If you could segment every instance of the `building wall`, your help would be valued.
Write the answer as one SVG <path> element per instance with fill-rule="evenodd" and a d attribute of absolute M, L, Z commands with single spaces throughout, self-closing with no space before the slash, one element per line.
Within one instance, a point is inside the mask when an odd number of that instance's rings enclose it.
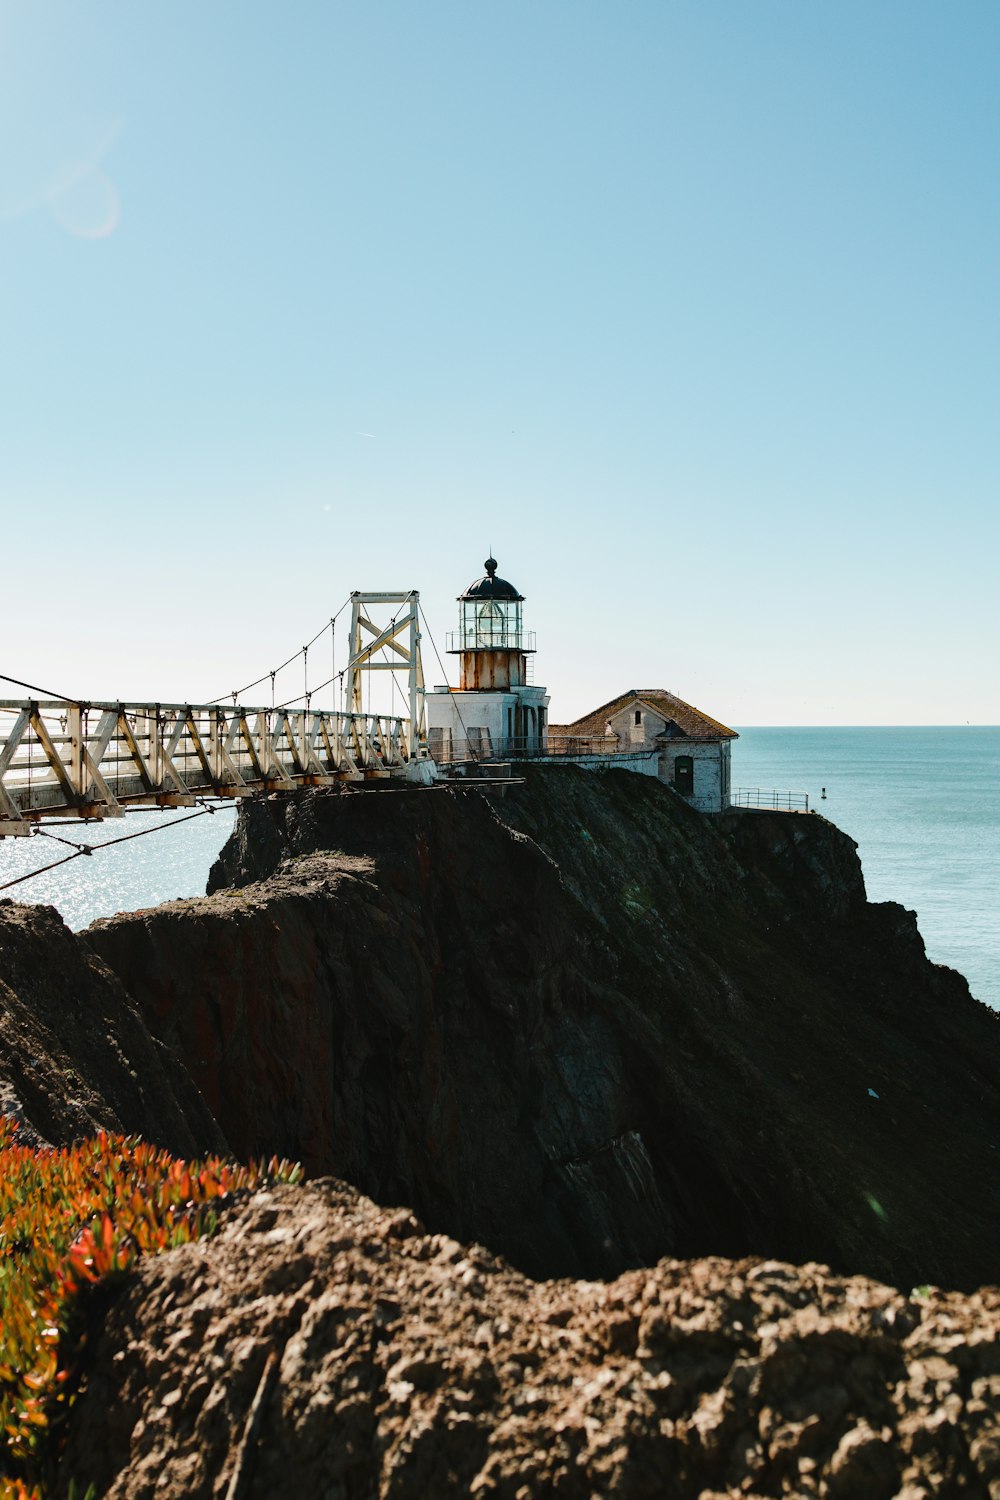
<path fill-rule="evenodd" d="M 639 749 L 652 749 L 658 736 L 662 733 L 666 723 L 662 717 L 636 704 L 620 711 L 609 720 L 610 732 L 618 737 L 622 748 Z M 638 714 L 640 723 L 636 724 L 635 719 Z"/>
<path fill-rule="evenodd" d="M 518 735 L 517 707 L 532 712 L 522 715 L 520 735 L 528 739 L 530 745 L 542 743 L 545 735 L 545 713 L 549 700 L 545 687 L 525 686 L 503 691 L 467 691 L 436 688 L 426 694 L 427 725 L 432 754 L 437 730 L 450 730 L 452 743 L 456 751 L 470 738 L 478 740 L 477 730 L 487 730 L 493 750 L 501 749 L 511 736 Z"/>
<path fill-rule="evenodd" d="M 572 764 L 588 770 L 609 771 L 627 771 L 652 777 L 659 777 L 658 756 L 655 750 L 650 751 L 611 755 L 589 755 L 559 756 L 546 763 L 554 767 L 558 765 Z"/>
<path fill-rule="evenodd" d="M 729 807 L 730 741 L 695 741 L 679 738 L 668 742 L 660 748 L 658 773 L 661 780 L 672 785 L 676 779 L 675 763 L 678 756 L 689 755 L 693 763 L 693 795 L 685 798 L 691 805 L 703 812 L 720 812 Z"/>
<path fill-rule="evenodd" d="M 525 686 L 527 678 L 526 654 L 507 650 L 485 650 L 479 649 L 461 652 L 460 682 L 462 691 L 496 691 Z"/>
<path fill-rule="evenodd" d="M 693 793 L 684 799 L 699 811 L 710 813 L 724 811 L 729 805 L 731 752 L 729 740 L 660 739 L 666 725 L 662 716 L 634 707 L 620 711 L 609 723 L 625 755 L 571 757 L 574 762 L 590 769 L 621 769 L 657 777 L 664 783 L 675 786 L 677 756 L 690 756 L 693 768 Z M 469 753 L 468 742 L 473 741 L 472 753 L 484 748 L 479 731 L 487 732 L 491 751 L 504 754 L 510 736 L 525 735 L 533 747 L 545 742 L 545 714 L 549 700 L 544 687 L 524 686 L 502 691 L 433 689 L 426 694 L 427 724 L 432 757 L 441 741 L 440 731 L 450 731 L 450 745 L 446 734 L 446 748 L 459 760 Z M 519 706 L 534 713 L 519 732 L 515 711 Z M 638 710 L 640 723 L 634 722 Z"/>
<path fill-rule="evenodd" d="M 693 763 L 693 794 L 684 798 L 694 807 L 703 812 L 720 812 L 729 806 L 730 774 L 730 742 L 726 740 L 699 741 L 679 736 L 660 743 L 658 761 L 658 778 L 671 786 L 675 783 L 675 761 L 678 756 L 690 756 Z M 623 749 L 652 749 L 665 728 L 665 719 L 636 703 L 622 710 L 609 721 L 611 732 L 617 736 Z"/>

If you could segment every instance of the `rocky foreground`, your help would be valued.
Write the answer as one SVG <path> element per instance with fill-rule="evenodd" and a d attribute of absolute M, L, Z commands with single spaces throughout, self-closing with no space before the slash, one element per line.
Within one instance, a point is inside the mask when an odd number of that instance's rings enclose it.
<path fill-rule="evenodd" d="M 409 1212 L 382 1210 L 340 1183 L 327 1181 L 258 1193 L 227 1218 L 218 1239 L 186 1247 L 145 1265 L 111 1309 L 92 1354 L 84 1393 L 76 1408 L 62 1472 L 112 1500 L 173 1500 L 224 1495 L 238 1470 L 244 1500 L 289 1496 L 368 1500 L 443 1500 L 468 1495 L 510 1500 L 811 1495 L 871 1500 L 1000 1495 L 1000 1290 L 962 1296 L 925 1289 L 909 1297 L 862 1277 L 836 1278 L 822 1267 L 744 1260 L 665 1261 L 608 1282 L 530 1281 L 484 1251 L 425 1231 Z M 248 1414 L 259 1396 L 258 1427 L 246 1442 Z"/>

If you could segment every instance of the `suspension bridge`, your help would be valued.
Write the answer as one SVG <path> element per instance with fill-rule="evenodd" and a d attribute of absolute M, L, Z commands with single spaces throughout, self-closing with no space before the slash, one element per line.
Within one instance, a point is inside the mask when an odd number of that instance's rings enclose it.
<path fill-rule="evenodd" d="M 0 700 L 0 838 L 28 835 L 57 820 L 90 821 L 122 816 L 130 807 L 176 808 L 310 786 L 392 777 L 427 780 L 434 769 L 427 752 L 418 591 L 354 593 L 308 644 L 255 682 L 207 703 L 89 702 L 47 693 L 7 676 L 3 680 L 38 692 L 38 697 Z M 404 713 L 372 711 L 370 674 L 389 671 L 399 683 Z M 332 676 L 310 688 L 309 653 L 329 631 Z M 291 699 L 275 703 L 275 682 L 301 658 L 304 690 Z M 336 672 L 336 620 L 351 605 L 350 641 L 346 666 Z M 271 704 L 244 704 L 242 695 L 270 682 Z M 318 707 L 312 701 L 328 688 L 335 704 L 338 686 L 343 707 Z M 375 622 L 392 610 L 388 624 Z"/>

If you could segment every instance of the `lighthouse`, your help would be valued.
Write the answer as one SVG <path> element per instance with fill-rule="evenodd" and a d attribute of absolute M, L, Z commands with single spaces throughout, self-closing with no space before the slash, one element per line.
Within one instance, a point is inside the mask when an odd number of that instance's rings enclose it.
<path fill-rule="evenodd" d="M 459 687 L 438 686 L 426 695 L 428 742 L 431 755 L 440 761 L 531 756 L 544 753 L 549 699 L 545 689 L 529 682 L 529 659 L 535 652 L 534 634 L 523 629 L 523 596 L 513 584 L 497 575 L 498 564 L 492 556 L 485 563 L 485 573 L 459 595 L 459 628 L 447 637 L 447 652 L 459 658 Z"/>

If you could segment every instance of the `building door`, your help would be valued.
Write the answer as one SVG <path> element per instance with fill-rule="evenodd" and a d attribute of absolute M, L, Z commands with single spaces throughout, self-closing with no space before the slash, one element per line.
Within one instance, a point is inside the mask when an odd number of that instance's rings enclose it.
<path fill-rule="evenodd" d="M 693 779 L 693 758 L 689 756 L 677 756 L 674 763 L 674 786 L 677 791 L 686 796 L 692 796 L 694 792 Z"/>

